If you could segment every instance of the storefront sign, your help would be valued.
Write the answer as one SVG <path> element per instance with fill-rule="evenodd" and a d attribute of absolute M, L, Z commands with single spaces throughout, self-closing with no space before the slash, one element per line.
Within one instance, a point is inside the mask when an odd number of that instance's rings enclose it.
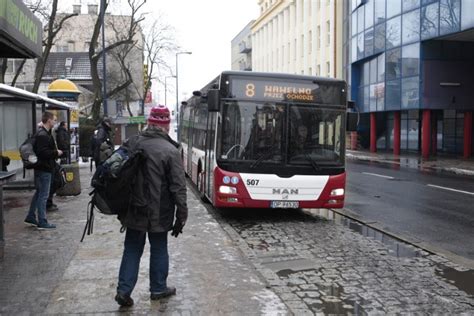
<path fill-rule="evenodd" d="M 1 57 L 38 57 L 42 55 L 42 25 L 39 19 L 24 5 L 23 1 L 17 0 L 0 0 L 0 45 L 2 52 Z M 3 37 L 8 40 L 4 42 Z"/>

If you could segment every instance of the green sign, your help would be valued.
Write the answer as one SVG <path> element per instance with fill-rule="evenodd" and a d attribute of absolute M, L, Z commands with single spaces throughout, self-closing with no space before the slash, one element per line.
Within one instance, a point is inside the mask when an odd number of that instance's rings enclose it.
<path fill-rule="evenodd" d="M 29 57 L 39 57 L 42 53 L 42 25 L 40 21 L 25 5 L 21 0 L 0 0 L 0 36 L 8 38 L 18 49 L 18 56 L 1 56 L 4 57 L 21 57 L 25 55 Z"/>
<path fill-rule="evenodd" d="M 146 122 L 145 117 L 143 116 L 136 116 L 134 117 L 129 117 L 129 124 L 142 124 Z"/>

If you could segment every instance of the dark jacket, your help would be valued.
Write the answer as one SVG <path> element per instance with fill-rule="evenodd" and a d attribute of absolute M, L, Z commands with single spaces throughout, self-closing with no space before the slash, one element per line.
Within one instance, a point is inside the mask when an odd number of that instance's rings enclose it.
<path fill-rule="evenodd" d="M 60 126 L 60 127 L 57 128 L 56 133 L 56 140 L 58 148 L 59 149 L 63 151 L 69 151 L 70 149 L 70 136 L 68 132 L 65 128 Z"/>
<path fill-rule="evenodd" d="M 186 222 L 188 214 L 185 176 L 180 153 L 178 149 L 178 144 L 173 141 L 166 133 L 157 130 L 143 131 L 138 137 L 132 137 L 124 143 L 124 146 L 137 150 L 142 150 L 146 159 L 145 163 L 138 172 L 132 200 L 132 206 L 127 215 L 122 221 L 122 225 L 126 227 L 141 231 L 152 232 L 164 232 L 172 229 L 174 216 L 183 223 Z"/>
<path fill-rule="evenodd" d="M 114 147 L 113 146 L 110 133 L 112 129 L 103 122 L 98 126 L 97 130 L 97 134 L 95 136 L 94 135 L 92 148 L 93 152 L 93 157 L 96 162 L 100 161 L 100 156 L 101 146 L 104 142 L 108 144 L 112 149 Z"/>
<path fill-rule="evenodd" d="M 34 150 L 38 158 L 38 162 L 33 169 L 52 173 L 54 171 L 55 163 L 55 159 L 58 158 L 58 152 L 56 146 L 55 140 L 52 136 L 51 131 L 47 131 L 44 127 L 38 129 L 35 139 Z"/>

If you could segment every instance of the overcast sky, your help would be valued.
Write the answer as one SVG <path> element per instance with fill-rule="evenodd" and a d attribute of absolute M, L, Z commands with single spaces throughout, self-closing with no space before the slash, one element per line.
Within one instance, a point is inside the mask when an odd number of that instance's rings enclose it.
<path fill-rule="evenodd" d="M 184 99 L 183 92 L 188 98 L 194 90 L 199 90 L 218 75 L 222 70 L 230 70 L 231 64 L 231 41 L 250 21 L 258 16 L 259 8 L 257 0 L 185 0 L 157 1 L 147 1 L 147 11 L 155 12 L 162 15 L 168 24 L 173 25 L 176 31 L 177 41 L 182 51 L 191 51 L 193 55 L 180 55 L 178 64 L 179 72 L 179 97 Z M 176 100 L 173 78 L 168 78 L 168 85 L 168 105 L 176 105 Z M 154 94 L 158 93 L 160 103 L 164 103 L 164 88 L 161 84 L 158 91 L 156 85 L 153 90 Z M 175 56 L 173 55 L 170 61 L 170 65 L 175 66 Z"/>
<path fill-rule="evenodd" d="M 192 91 L 200 89 L 218 75 L 222 71 L 231 69 L 231 40 L 252 20 L 257 18 L 259 13 L 258 0 L 148 0 L 143 11 L 149 13 L 146 24 L 152 24 L 153 20 L 161 16 L 165 22 L 175 28 L 176 42 L 182 51 L 191 51 L 193 55 L 180 55 L 178 64 L 179 72 L 179 94 L 180 102 L 191 96 Z M 82 13 L 87 13 L 87 4 L 99 4 L 101 0 L 61 0 L 58 8 L 62 11 L 72 12 L 72 4 L 83 4 Z M 128 14 L 128 5 L 126 0 L 112 0 L 108 10 L 115 14 Z M 172 77 L 167 80 L 168 85 L 167 104 L 174 107 L 176 103 L 175 81 Z M 153 96 L 159 103 L 164 104 L 164 85 L 154 82 L 152 88 Z M 169 57 L 169 63 L 175 75 L 175 54 Z M 161 76 L 172 75 L 168 73 Z"/>

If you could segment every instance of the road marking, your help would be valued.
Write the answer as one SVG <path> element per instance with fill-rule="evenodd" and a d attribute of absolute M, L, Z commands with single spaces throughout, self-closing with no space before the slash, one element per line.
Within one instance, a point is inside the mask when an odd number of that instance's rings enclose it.
<path fill-rule="evenodd" d="M 461 190 L 459 190 L 451 188 L 445 187 L 429 184 L 426 185 L 430 187 L 442 189 L 455 192 L 467 194 L 472 195 L 474 195 L 474 193 L 472 192 L 465 191 Z"/>
<path fill-rule="evenodd" d="M 363 174 L 375 176 L 388 179 L 394 179 L 394 177 L 382 175 L 373 173 L 363 172 L 362 172 Z"/>

